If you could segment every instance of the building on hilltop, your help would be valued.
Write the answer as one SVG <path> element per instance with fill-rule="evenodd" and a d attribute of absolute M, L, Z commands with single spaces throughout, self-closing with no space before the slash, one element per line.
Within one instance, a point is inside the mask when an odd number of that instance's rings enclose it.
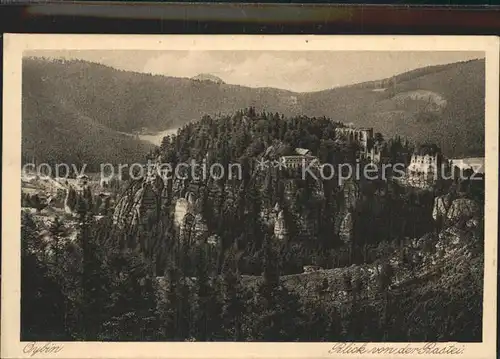
<path fill-rule="evenodd" d="M 409 165 L 406 170 L 406 179 L 408 184 L 413 187 L 423 188 L 427 188 L 433 185 L 442 177 L 443 169 L 442 167 L 444 163 L 442 154 L 436 145 L 422 145 L 413 152 Z"/>
<path fill-rule="evenodd" d="M 426 174 L 434 174 L 438 169 L 438 165 L 439 161 L 437 155 L 425 155 L 413 154 L 411 157 L 410 163 L 408 167 L 409 174 L 414 175 L 421 173 Z"/>
<path fill-rule="evenodd" d="M 342 136 L 349 142 L 353 142 L 358 143 L 361 147 L 366 148 L 369 146 L 369 142 L 373 137 L 373 128 L 365 128 L 343 127 L 337 127 L 335 130 L 336 134 Z"/>
<path fill-rule="evenodd" d="M 338 127 L 335 129 L 336 135 L 344 139 L 349 143 L 355 143 L 359 145 L 360 149 L 358 153 L 358 158 L 367 160 L 373 163 L 377 163 L 381 161 L 381 152 L 380 144 L 376 144 L 374 136 L 373 128 L 355 128 L 350 126 L 348 127 Z"/>
<path fill-rule="evenodd" d="M 310 150 L 302 148 L 294 148 L 294 155 L 282 156 L 280 157 L 280 161 L 281 165 L 288 169 L 297 169 L 303 167 L 301 166 L 306 166 L 313 165 L 318 163 L 318 158 L 312 155 L 312 153 Z"/>
<path fill-rule="evenodd" d="M 434 145 L 422 145 L 412 154 L 411 158 L 410 163 L 407 169 L 410 175 L 423 174 L 432 174 L 436 173 L 442 164 L 442 156 L 438 147 Z"/>
<path fill-rule="evenodd" d="M 295 148 L 295 153 L 302 156 L 311 156 L 312 154 L 312 153 L 309 149 L 301 148 Z"/>

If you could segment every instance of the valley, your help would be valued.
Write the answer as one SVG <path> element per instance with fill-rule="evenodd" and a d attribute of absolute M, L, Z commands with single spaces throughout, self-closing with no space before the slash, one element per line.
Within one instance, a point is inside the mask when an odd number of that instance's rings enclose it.
<path fill-rule="evenodd" d="M 33 155 L 39 156 L 38 161 L 64 162 L 70 157 L 74 161 L 103 162 L 126 163 L 151 149 L 151 144 L 158 144 L 162 131 L 171 131 L 207 114 L 212 116 L 227 115 L 240 109 L 252 106 L 261 111 L 277 112 L 286 116 L 301 115 L 320 118 L 325 116 L 339 122 L 352 123 L 358 127 L 371 127 L 389 137 L 398 135 L 415 143 L 429 142 L 436 143 L 448 157 L 484 157 L 484 84 L 480 81 L 484 76 L 484 59 L 419 69 L 384 80 L 308 93 L 298 93 L 274 88 L 251 88 L 211 81 L 160 76 L 121 71 L 98 64 L 81 61 L 64 61 L 26 57 L 24 61 L 23 120 L 23 155 L 26 160 Z M 148 132 L 132 140 L 119 132 L 135 134 L 143 131 Z M 79 143 L 67 154 L 63 149 L 72 148 L 68 143 Z M 381 88 L 381 84 L 389 84 L 384 91 L 373 91 Z"/>
<path fill-rule="evenodd" d="M 177 341 L 313 342 L 352 341 L 389 342 L 481 342 L 484 268 L 485 169 L 475 168 L 484 162 L 484 59 L 426 67 L 376 81 L 306 93 L 270 88 L 253 88 L 228 84 L 207 72 L 191 78 L 161 76 L 119 70 L 91 62 L 24 58 L 22 164 L 72 164 L 86 171 L 62 177 L 23 172 L 21 205 L 22 307 L 22 340 L 101 341 Z M 134 166 L 141 175 L 132 172 L 107 177 L 99 171 L 102 164 Z M 234 177 L 223 170 L 232 164 L 240 170 Z M 355 170 L 375 167 L 373 177 Z M 165 172 L 165 164 L 182 171 Z M 48 308 L 38 314 L 31 308 Z"/>

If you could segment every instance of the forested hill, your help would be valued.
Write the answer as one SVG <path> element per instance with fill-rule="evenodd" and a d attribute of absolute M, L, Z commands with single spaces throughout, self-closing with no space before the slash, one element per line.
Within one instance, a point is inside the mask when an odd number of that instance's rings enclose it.
<path fill-rule="evenodd" d="M 419 142 L 433 142 L 440 146 L 448 157 L 484 157 L 484 59 L 419 69 L 385 80 L 309 93 L 300 93 L 270 88 L 255 88 L 182 78 L 177 78 L 122 71 L 101 65 L 82 61 L 68 61 L 27 58 L 23 64 L 23 149 L 36 149 L 42 157 L 49 147 L 42 144 L 51 143 L 50 150 L 60 157 L 58 147 L 68 152 L 67 144 L 90 143 L 73 156 L 121 157 L 117 153 L 129 153 L 128 157 L 134 157 L 137 150 L 142 150 L 145 145 L 129 138 L 119 137 L 117 131 L 130 133 L 143 129 L 158 131 L 177 127 L 208 114 L 231 114 L 240 109 L 252 106 L 258 111 L 278 112 L 287 116 L 302 115 L 318 117 L 325 116 L 344 123 L 352 122 L 357 126 L 369 126 L 389 137 L 400 135 Z M 62 129 L 64 135 L 42 129 Z M 90 132 L 94 139 L 88 139 Z"/>
<path fill-rule="evenodd" d="M 133 163 L 143 161 L 145 153 L 154 147 L 152 144 L 138 139 L 126 133 L 122 133 L 107 125 L 103 119 L 110 116 L 103 111 L 102 105 L 92 103 L 91 98 L 105 97 L 107 93 L 102 93 L 97 89 L 90 87 L 84 90 L 77 78 L 85 79 L 84 73 L 68 68 L 64 71 L 60 71 L 50 63 L 46 63 L 47 67 L 42 66 L 42 62 L 27 62 L 23 69 L 22 116 L 22 148 L 23 162 L 28 162 L 34 160 L 38 163 L 46 163 L 53 164 L 60 163 L 73 164 L 81 168 L 85 163 L 88 171 L 98 171 L 100 163 Z M 115 111 L 118 111 L 119 104 L 115 102 Z"/>
<path fill-rule="evenodd" d="M 464 62 L 419 69 L 398 75 L 388 79 L 312 93 L 303 94 L 301 101 L 303 113 L 314 116 L 326 113 L 342 122 L 351 122 L 358 126 L 368 126 L 388 136 L 398 135 L 409 138 L 416 142 L 429 142 L 438 144 L 448 157 L 484 157 L 485 107 L 485 76 L 484 59 Z"/>
<path fill-rule="evenodd" d="M 172 127 L 178 127 L 190 121 L 200 119 L 204 114 L 232 113 L 240 109 L 252 106 L 286 114 L 300 111 L 289 103 L 292 92 L 274 89 L 257 89 L 233 85 L 220 84 L 213 81 L 201 81 L 197 78 L 192 79 L 157 76 L 141 73 L 122 71 L 98 64 L 81 61 L 53 61 L 42 59 L 26 58 L 23 65 L 24 77 L 34 82 L 43 82 L 44 86 L 30 87 L 31 94 L 42 96 L 41 90 L 50 91 L 54 101 L 59 100 L 74 106 L 74 109 L 94 119 L 99 123 L 115 130 L 126 132 L 132 132 L 146 127 L 150 130 L 165 130 Z"/>

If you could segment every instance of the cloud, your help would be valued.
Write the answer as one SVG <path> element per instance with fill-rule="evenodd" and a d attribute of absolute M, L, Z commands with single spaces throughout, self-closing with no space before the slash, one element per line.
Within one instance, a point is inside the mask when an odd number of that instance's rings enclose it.
<path fill-rule="evenodd" d="M 417 68 L 478 58 L 484 58 L 484 53 L 466 52 L 395 51 L 391 52 L 341 51 L 228 51 L 161 51 L 111 50 L 77 50 L 58 51 L 43 50 L 32 55 L 62 58 L 76 58 L 100 63 L 124 70 L 150 73 L 176 77 L 192 77 L 202 73 L 208 73 L 219 77 L 227 83 L 253 87 L 272 87 L 301 92 L 315 91 L 357 83 L 385 78 Z"/>
<path fill-rule="evenodd" d="M 225 71 L 224 64 L 211 56 L 203 55 L 207 53 L 197 52 L 189 52 L 186 54 L 180 55 L 173 52 L 156 56 L 148 60 L 144 66 L 143 71 L 154 74 L 159 74 L 178 77 L 191 77 L 205 72 L 217 75 Z"/>
<path fill-rule="evenodd" d="M 257 53 L 245 52 L 245 55 L 238 58 L 230 56 L 235 53 L 211 52 L 193 51 L 180 54 L 171 53 L 163 54 L 151 58 L 146 62 L 143 71 L 148 73 L 179 77 L 192 77 L 202 73 L 209 73 L 223 79 L 226 83 L 235 84 L 242 84 L 252 87 L 274 87 L 298 91 L 306 91 L 324 89 L 326 85 L 317 80 L 322 77 L 324 66 L 316 64 L 303 57 L 288 58 L 281 53 L 261 52 Z"/>

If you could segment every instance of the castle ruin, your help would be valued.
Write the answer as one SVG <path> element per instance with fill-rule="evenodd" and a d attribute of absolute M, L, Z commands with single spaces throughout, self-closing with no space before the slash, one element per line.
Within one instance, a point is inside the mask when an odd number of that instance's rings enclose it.
<path fill-rule="evenodd" d="M 357 158 L 367 160 L 373 163 L 377 163 L 381 161 L 381 151 L 379 147 L 374 143 L 374 135 L 373 128 L 365 128 L 343 127 L 339 127 L 335 129 L 336 135 L 341 138 L 345 139 L 349 143 L 355 143 L 359 145 L 360 149 Z"/>
<path fill-rule="evenodd" d="M 409 186 L 420 188 L 428 188 L 432 186 L 441 178 L 443 161 L 442 155 L 438 147 L 434 145 L 422 145 L 412 154 L 409 165 L 407 166 L 406 173 L 406 181 Z"/>

